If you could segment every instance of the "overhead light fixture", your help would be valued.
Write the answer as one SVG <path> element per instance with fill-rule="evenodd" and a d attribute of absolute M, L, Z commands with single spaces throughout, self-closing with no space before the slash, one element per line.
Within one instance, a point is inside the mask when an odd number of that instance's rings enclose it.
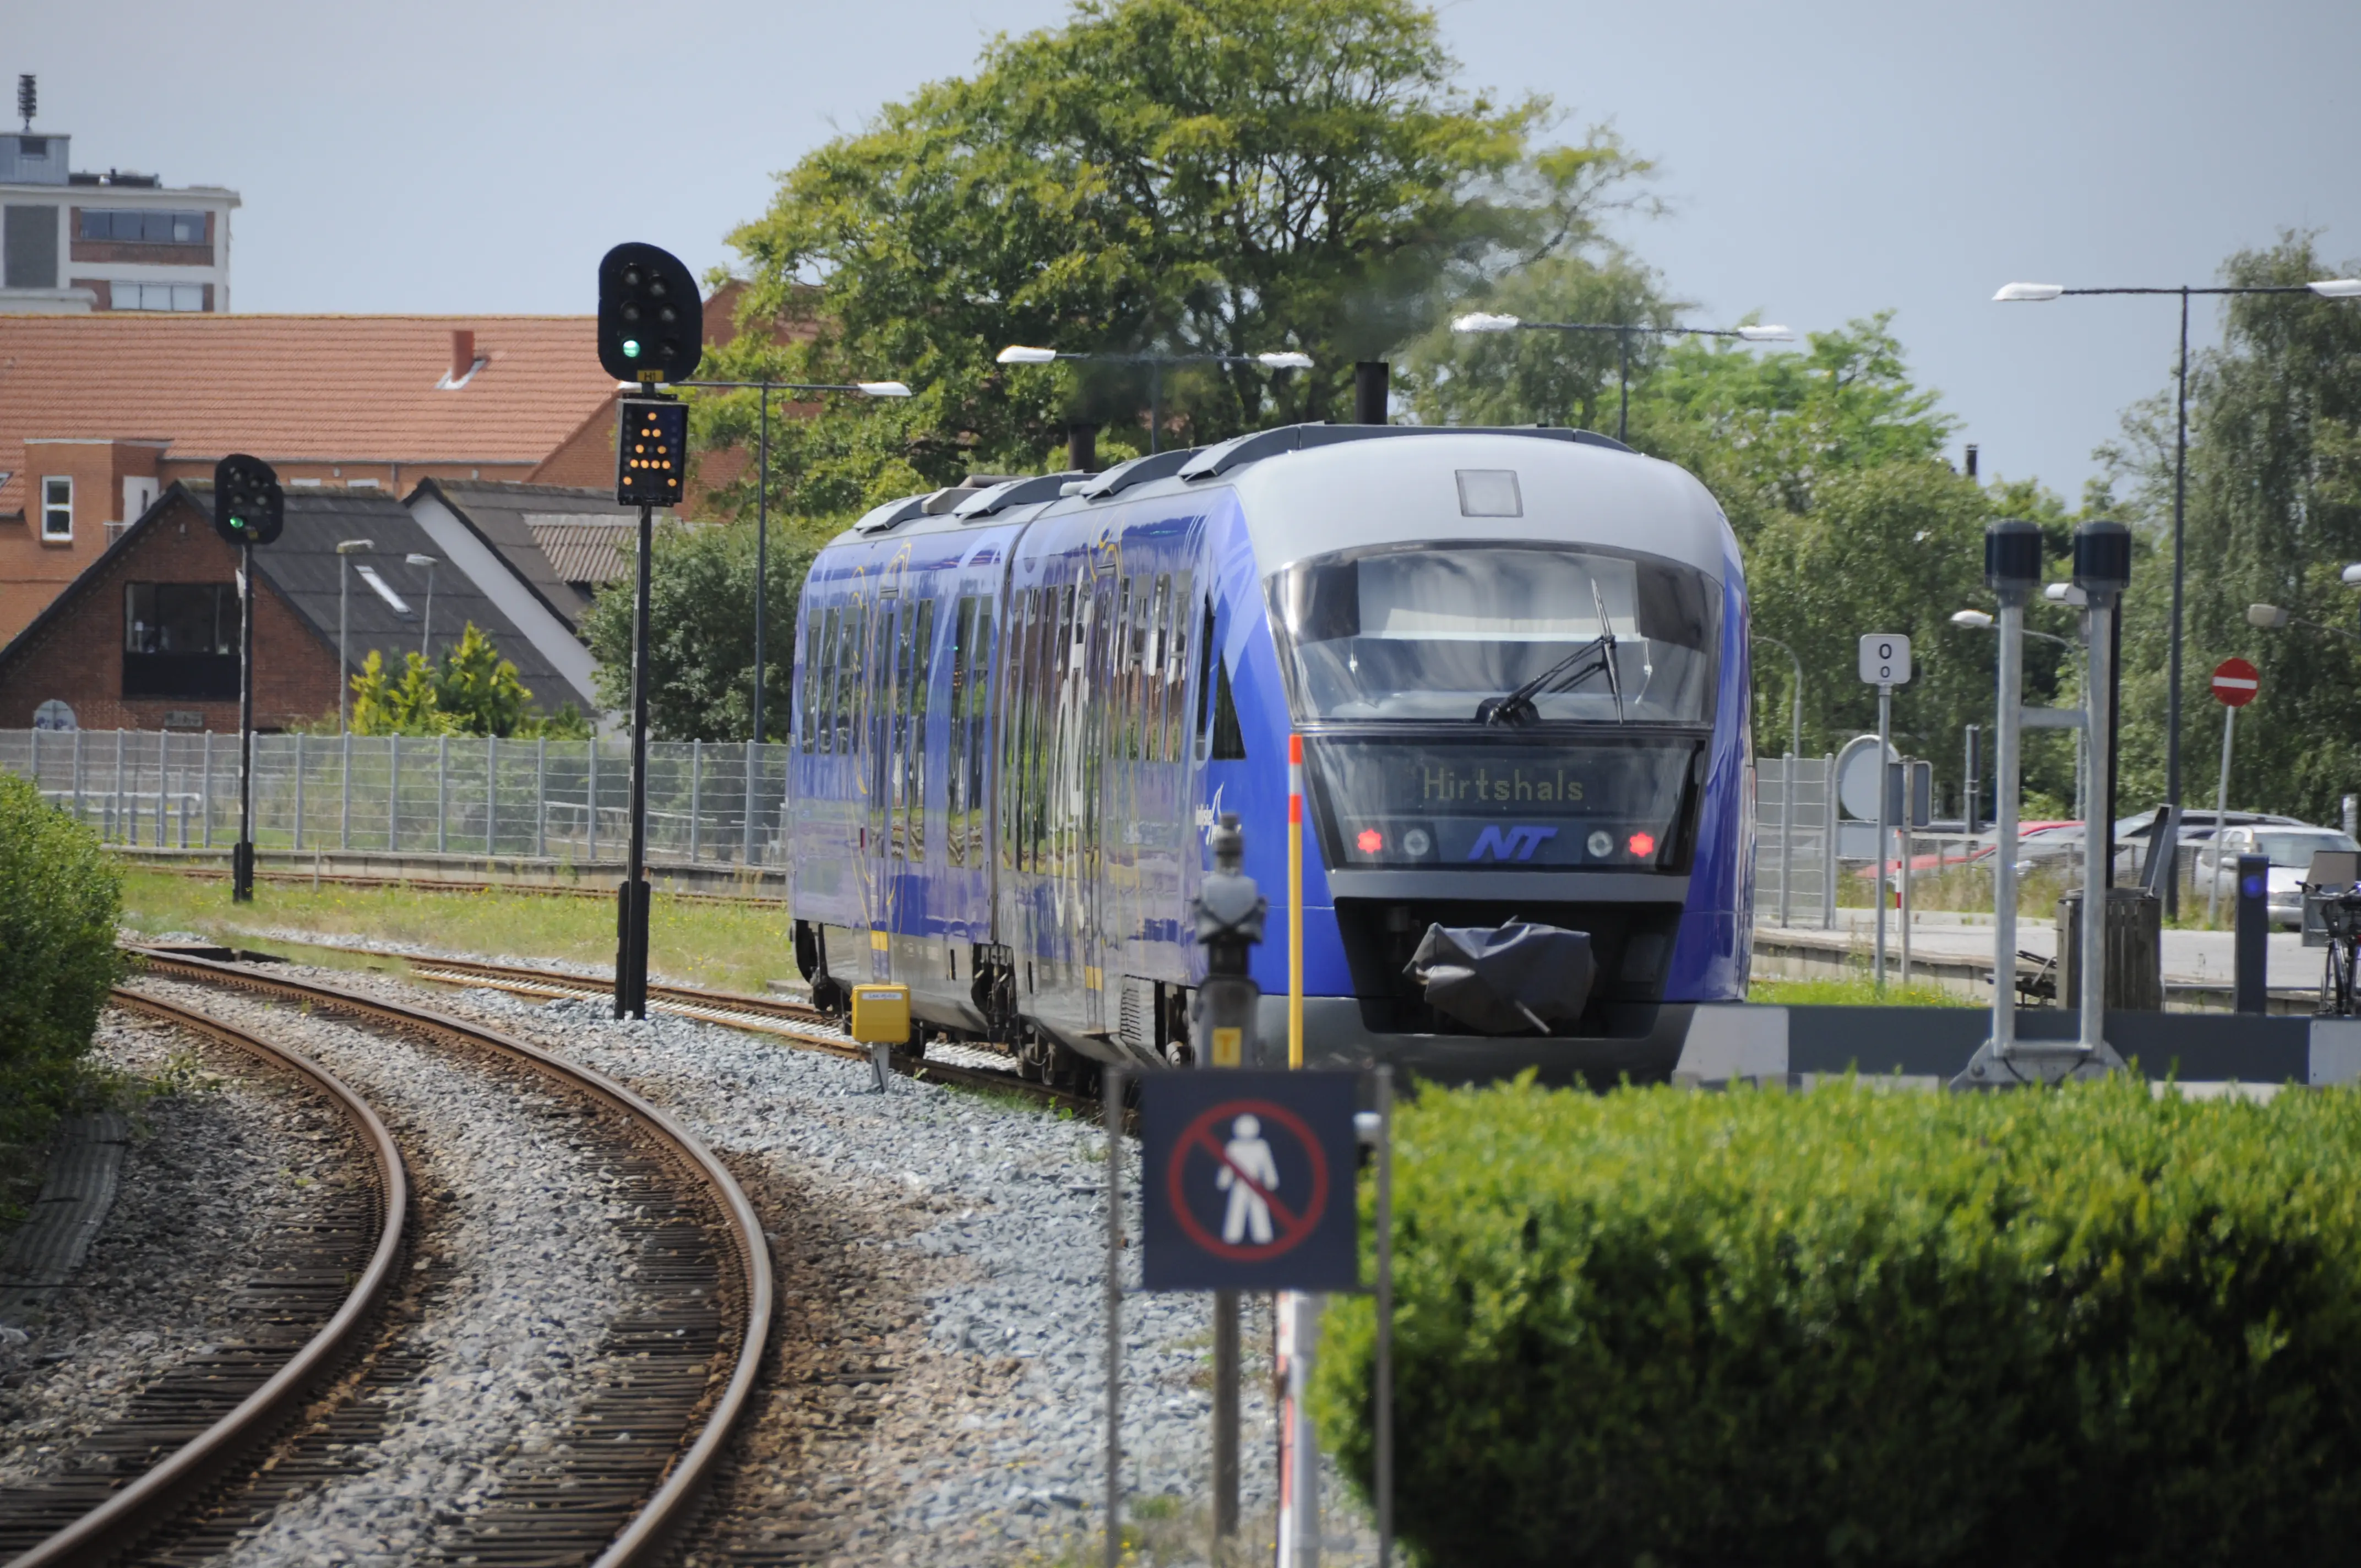
<path fill-rule="evenodd" d="M 1044 364 L 1055 362 L 1059 356 L 1055 349 L 1012 345 L 1002 349 L 996 356 L 996 362 L 1003 365 L 1022 364 Z"/>
<path fill-rule="evenodd" d="M 1993 617 L 1989 613 L 1976 609 L 1964 609 L 1953 613 L 1949 619 L 1952 624 L 1966 628 L 1980 629 L 1991 629 L 1994 623 Z"/>
<path fill-rule="evenodd" d="M 2029 282 L 2009 282 L 2003 287 L 1992 297 L 1994 302 L 2034 302 L 2054 301 L 2064 293 L 2064 285 Z"/>
<path fill-rule="evenodd" d="M 2268 630 L 2283 630 L 2291 620 L 2290 612 L 2283 608 L 2263 603 L 2255 603 L 2246 608 L 2246 617 L 2249 624 L 2258 629 Z"/>
<path fill-rule="evenodd" d="M 907 398 L 913 395 L 911 389 L 906 383 L 898 381 L 864 381 L 856 383 L 857 389 L 865 395 L 874 398 Z"/>
<path fill-rule="evenodd" d="M 1258 363 L 1270 369 L 1308 369 L 1313 367 L 1313 361 L 1309 356 L 1301 353 L 1290 351 L 1260 354 L 1255 356 Z"/>
<path fill-rule="evenodd" d="M 2352 587 L 2361 587 L 2361 562 L 2346 565 L 2341 574 L 2341 580 L 2346 585 Z"/>
<path fill-rule="evenodd" d="M 2330 299 L 2361 298 L 2361 279 L 2331 279 L 2312 281 L 2306 286 L 2319 297 Z"/>
<path fill-rule="evenodd" d="M 1484 333 L 1514 331 L 1522 325 L 1521 319 L 1513 315 L 1477 312 L 1461 315 L 1452 322 L 1452 330 L 1462 333 Z"/>
<path fill-rule="evenodd" d="M 1736 334 L 1742 340 L 1752 342 L 1791 342 L 1795 340 L 1795 334 L 1787 327 L 1776 324 L 1746 325 L 1736 329 Z"/>

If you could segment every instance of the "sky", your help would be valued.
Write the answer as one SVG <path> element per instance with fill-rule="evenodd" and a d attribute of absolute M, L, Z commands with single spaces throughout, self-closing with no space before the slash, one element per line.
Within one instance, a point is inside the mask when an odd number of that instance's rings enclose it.
<path fill-rule="evenodd" d="M 1602 121 L 1661 168 L 1654 188 L 1673 210 L 1620 234 L 1709 325 L 1749 313 L 1808 332 L 1888 309 L 1919 379 L 1939 389 L 1989 475 L 2034 476 L 2074 499 L 2128 405 L 2169 385 L 2176 303 L 2147 298 L 1995 305 L 1992 291 L 2013 279 L 2090 286 L 2209 282 L 2225 257 L 2293 227 L 2317 229 L 2323 256 L 2361 265 L 2360 5 L 2350 0 L 1990 0 L 1967 7 L 1837 0 L 1670 0 L 1615 8 L 1544 0 L 1449 0 L 1439 16 L 1467 86 L 1552 98 L 1569 140 Z M 778 170 L 924 82 L 965 71 L 991 36 L 1055 24 L 1061 0 L 867 0 L 857 5 L 455 0 L 247 0 L 231 5 L 79 0 L 13 13 L 0 38 L 0 71 L 38 73 L 41 130 L 71 134 L 77 169 L 118 167 L 236 190 L 232 293 L 239 312 L 586 313 L 595 306 L 595 261 L 617 239 L 652 239 L 702 270 L 732 260 L 725 236 L 766 205 Z M 2194 341 L 2218 340 L 2218 316 L 2201 304 Z"/>

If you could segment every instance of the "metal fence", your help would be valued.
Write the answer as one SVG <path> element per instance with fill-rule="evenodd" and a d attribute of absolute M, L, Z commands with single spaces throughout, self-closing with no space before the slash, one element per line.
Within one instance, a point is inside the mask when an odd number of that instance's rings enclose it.
<path fill-rule="evenodd" d="M 1835 923 L 1838 861 L 1832 834 L 1834 757 L 1799 758 L 1792 756 L 1757 760 L 1755 785 L 1755 913 L 1758 920 L 1784 926 L 1805 924 L 1829 929 Z"/>
<path fill-rule="evenodd" d="M 620 736 L 592 741 L 482 738 L 263 735 L 255 737 L 255 838 L 258 848 L 296 851 L 338 850 L 587 861 L 621 859 L 629 832 L 629 746 Z M 229 846 L 238 836 L 238 738 L 207 732 L 0 730 L 0 767 L 35 781 L 46 798 L 114 843 L 195 849 Z M 649 743 L 648 852 L 651 859 L 755 865 L 779 863 L 789 748 L 783 745 L 696 741 Z"/>

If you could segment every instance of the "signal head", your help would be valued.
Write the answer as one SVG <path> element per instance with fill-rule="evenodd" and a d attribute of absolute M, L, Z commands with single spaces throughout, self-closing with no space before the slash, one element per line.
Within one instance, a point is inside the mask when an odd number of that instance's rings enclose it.
<path fill-rule="evenodd" d="M 693 376 L 702 356 L 701 330 L 688 323 L 697 294 L 696 281 L 684 263 L 658 247 L 633 242 L 616 247 L 602 259 L 598 270 L 598 345 L 601 367 L 618 379 L 636 383 L 682 381 Z"/>
<path fill-rule="evenodd" d="M 244 454 L 232 454 L 217 462 L 214 474 L 214 525 L 221 537 L 235 546 L 265 545 L 276 541 L 283 529 L 284 494 L 270 464 Z"/>

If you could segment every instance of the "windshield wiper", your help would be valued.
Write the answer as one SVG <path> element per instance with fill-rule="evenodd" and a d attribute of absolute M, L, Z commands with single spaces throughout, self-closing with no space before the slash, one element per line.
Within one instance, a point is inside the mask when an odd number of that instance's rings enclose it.
<path fill-rule="evenodd" d="M 1484 700 L 1476 712 L 1477 722 L 1496 725 L 1523 725 L 1539 718 L 1534 697 L 1551 690 L 1568 690 L 1597 674 L 1605 674 L 1614 701 L 1619 723 L 1626 721 L 1616 655 L 1616 640 L 1594 581 L 1592 592 L 1602 634 L 1504 696 Z"/>

